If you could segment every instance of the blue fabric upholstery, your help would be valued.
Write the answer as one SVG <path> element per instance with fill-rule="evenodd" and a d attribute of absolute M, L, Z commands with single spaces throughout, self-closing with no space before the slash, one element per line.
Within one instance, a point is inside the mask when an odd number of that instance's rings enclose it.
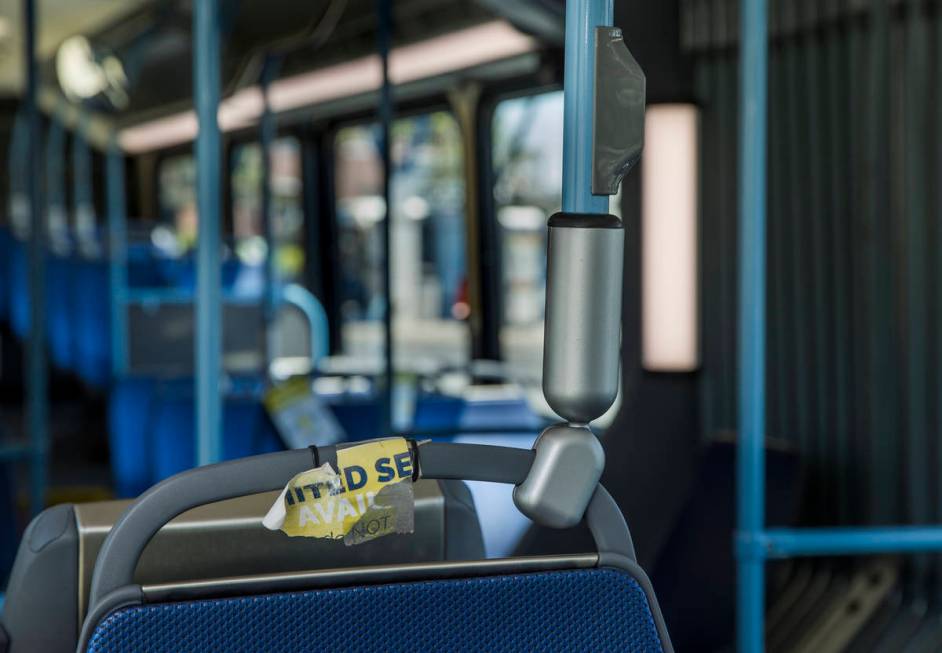
<path fill-rule="evenodd" d="M 164 383 L 155 401 L 153 428 L 150 438 L 151 447 L 150 458 L 153 464 L 152 481 L 156 482 L 195 466 L 195 404 L 192 379 L 177 379 Z M 280 450 L 284 447 L 266 416 L 258 395 L 261 390 L 251 388 L 252 380 L 242 380 L 242 388 L 236 388 L 236 393 L 225 396 L 222 409 L 223 459 L 228 460 Z"/>
<path fill-rule="evenodd" d="M 117 495 L 122 498 L 136 497 L 154 483 L 150 461 L 150 434 L 156 381 L 152 378 L 128 377 L 119 380 L 114 386 L 109 397 L 109 439 L 112 474 Z"/>
<path fill-rule="evenodd" d="M 11 326 L 16 336 L 20 339 L 25 339 L 29 334 L 30 307 L 28 287 L 28 267 L 27 244 L 15 238 L 11 244 L 9 267 L 11 293 L 10 298 L 9 317 Z"/>
<path fill-rule="evenodd" d="M 486 429 L 502 428 L 515 429 L 531 429 L 538 432 L 543 424 L 542 420 L 533 412 L 525 398 L 487 399 L 470 399 L 434 394 L 426 394 L 419 397 L 416 403 L 414 422 L 414 430 L 442 430 L 453 429 L 471 433 L 475 428 Z"/>
<path fill-rule="evenodd" d="M 75 363 L 75 343 L 74 326 L 72 322 L 76 297 L 76 265 L 71 259 L 49 254 L 46 259 L 46 286 L 47 290 L 46 301 L 46 330 L 49 347 L 50 361 L 57 367 L 64 370 L 73 370 Z"/>
<path fill-rule="evenodd" d="M 626 573 L 606 568 L 380 585 L 132 607 L 115 611 L 98 625 L 87 648 L 88 653 L 197 651 L 201 653 L 255 651 L 271 653 L 297 653 L 341 650 L 350 652 L 399 651 L 610 651 L 652 653 L 663 650 L 647 596 L 636 580 Z"/>
<path fill-rule="evenodd" d="M 76 370 L 81 379 L 93 387 L 106 388 L 111 376 L 110 303 L 109 271 L 107 262 L 103 260 L 81 260 L 76 263 L 75 271 L 76 281 L 74 323 L 76 350 Z"/>

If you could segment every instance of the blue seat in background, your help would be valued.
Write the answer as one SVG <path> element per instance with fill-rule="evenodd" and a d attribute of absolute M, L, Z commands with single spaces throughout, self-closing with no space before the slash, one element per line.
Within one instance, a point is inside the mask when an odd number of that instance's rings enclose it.
<path fill-rule="evenodd" d="M 8 228 L 0 225 L 0 323 L 7 321 L 9 318 L 9 310 L 11 290 L 11 281 L 10 260 L 13 237 Z"/>
<path fill-rule="evenodd" d="M 195 452 L 195 404 L 192 379 L 177 379 L 162 382 L 156 393 L 153 410 L 153 425 L 150 437 L 150 454 L 153 482 L 157 482 L 196 465 Z M 252 381 L 242 381 L 247 384 L 236 388 L 223 401 L 222 429 L 223 441 L 223 459 L 227 460 L 285 449 L 268 418 L 260 398 L 260 383 L 257 388 L 247 387 Z"/>
<path fill-rule="evenodd" d="M 14 238 L 11 243 L 9 264 L 10 284 L 10 303 L 9 310 L 11 327 L 15 335 L 22 340 L 28 337 L 30 317 L 30 305 L 28 283 L 28 266 L 27 243 Z"/>
<path fill-rule="evenodd" d="M 106 388 L 111 377 L 110 308 L 110 292 L 108 263 L 103 260 L 86 260 L 77 260 L 74 270 L 76 282 L 73 321 L 75 351 L 75 371 L 86 384 L 99 389 Z"/>
<path fill-rule="evenodd" d="M 327 395 L 320 396 L 334 415 L 350 441 L 356 441 L 367 440 L 385 436 L 390 434 L 384 432 L 382 397 L 374 391 L 367 392 L 346 392 L 341 394 Z"/>
<path fill-rule="evenodd" d="M 152 246 L 140 244 L 129 245 L 127 252 L 127 283 L 130 288 L 146 288 L 165 287 L 167 282 L 162 272 L 161 263 L 155 255 Z"/>
<path fill-rule="evenodd" d="M 543 420 L 535 414 L 524 397 L 493 398 L 477 399 L 430 393 L 421 395 L 417 400 L 414 418 L 414 430 L 419 431 L 446 431 L 451 429 L 466 433 L 479 429 L 490 431 L 503 428 L 514 431 L 533 428 L 534 432 L 538 431 L 545 425 Z"/>
<path fill-rule="evenodd" d="M 76 362 L 75 331 L 74 316 L 76 300 L 77 272 L 77 261 L 69 257 L 46 253 L 46 334 L 49 345 L 49 354 L 52 364 L 62 370 L 74 370 Z"/>
<path fill-rule="evenodd" d="M 116 495 L 122 498 L 135 497 L 154 483 L 150 461 L 150 433 L 152 426 L 156 384 L 155 379 L 143 377 L 127 377 L 115 382 L 109 398 L 109 438 L 112 474 Z"/>

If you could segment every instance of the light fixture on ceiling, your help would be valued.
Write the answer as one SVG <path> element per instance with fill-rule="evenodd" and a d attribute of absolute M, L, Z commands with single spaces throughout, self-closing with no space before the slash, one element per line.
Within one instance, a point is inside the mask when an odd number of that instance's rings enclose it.
<path fill-rule="evenodd" d="M 57 79 L 62 90 L 68 99 L 75 102 L 89 99 L 103 94 L 113 106 L 120 109 L 127 105 L 127 79 L 122 65 L 119 59 L 112 55 L 102 55 L 96 52 L 88 39 L 80 34 L 66 39 L 57 49 L 55 61 Z"/>

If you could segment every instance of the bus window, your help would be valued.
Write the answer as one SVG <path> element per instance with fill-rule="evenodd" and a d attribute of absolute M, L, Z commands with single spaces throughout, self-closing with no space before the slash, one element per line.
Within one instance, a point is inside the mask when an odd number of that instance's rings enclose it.
<path fill-rule="evenodd" d="M 391 192 L 392 202 L 392 284 L 396 365 L 408 369 L 425 363 L 455 365 L 467 363 L 471 341 L 465 321 L 467 317 L 464 185 L 460 132 L 454 117 L 445 111 L 396 120 L 393 127 Z M 385 305 L 382 260 L 384 207 L 382 196 L 382 170 L 379 149 L 380 128 L 376 124 L 345 127 L 336 134 L 336 188 L 341 274 L 342 347 L 344 354 L 375 361 L 383 352 L 382 318 Z"/>
<path fill-rule="evenodd" d="M 502 321 L 500 339 L 502 352 L 506 361 L 523 376 L 536 380 L 541 379 L 546 260 L 546 221 L 561 205 L 562 169 L 563 99 L 562 91 L 505 100 L 496 107 L 492 125 L 495 207 L 501 245 L 502 277 Z"/>
<path fill-rule="evenodd" d="M 299 142 L 293 136 L 274 140 L 271 149 L 271 163 L 272 223 L 275 242 L 276 271 L 280 280 L 287 282 L 299 280 L 304 267 L 303 216 L 301 189 L 301 158 Z M 262 160 L 261 147 L 257 142 L 234 147 L 232 157 L 232 197 L 233 225 L 236 253 L 245 264 L 259 264 L 263 260 L 266 246 L 261 219 L 261 192 Z"/>
<path fill-rule="evenodd" d="M 160 240 L 161 244 L 175 253 L 186 251 L 195 245 L 197 237 L 197 216 L 195 182 L 196 171 L 194 158 L 191 153 L 165 158 L 160 162 L 158 174 L 159 184 L 159 193 L 160 223 L 173 232 L 171 238 Z"/>

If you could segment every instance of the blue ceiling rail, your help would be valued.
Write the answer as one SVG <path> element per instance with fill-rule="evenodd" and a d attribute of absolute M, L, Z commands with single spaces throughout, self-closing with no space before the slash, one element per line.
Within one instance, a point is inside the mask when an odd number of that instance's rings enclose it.
<path fill-rule="evenodd" d="M 222 164 L 221 138 L 217 117 L 220 94 L 220 28 L 218 0 L 203 0 L 194 4 L 193 24 L 194 46 L 194 93 L 199 128 L 196 142 L 198 230 L 196 314 L 196 442 L 196 459 L 199 466 L 221 461 L 222 447 L 221 419 L 222 403 L 219 380 L 221 372 L 222 347 L 221 326 L 222 321 L 220 251 L 220 208 L 222 200 L 221 172 Z"/>

